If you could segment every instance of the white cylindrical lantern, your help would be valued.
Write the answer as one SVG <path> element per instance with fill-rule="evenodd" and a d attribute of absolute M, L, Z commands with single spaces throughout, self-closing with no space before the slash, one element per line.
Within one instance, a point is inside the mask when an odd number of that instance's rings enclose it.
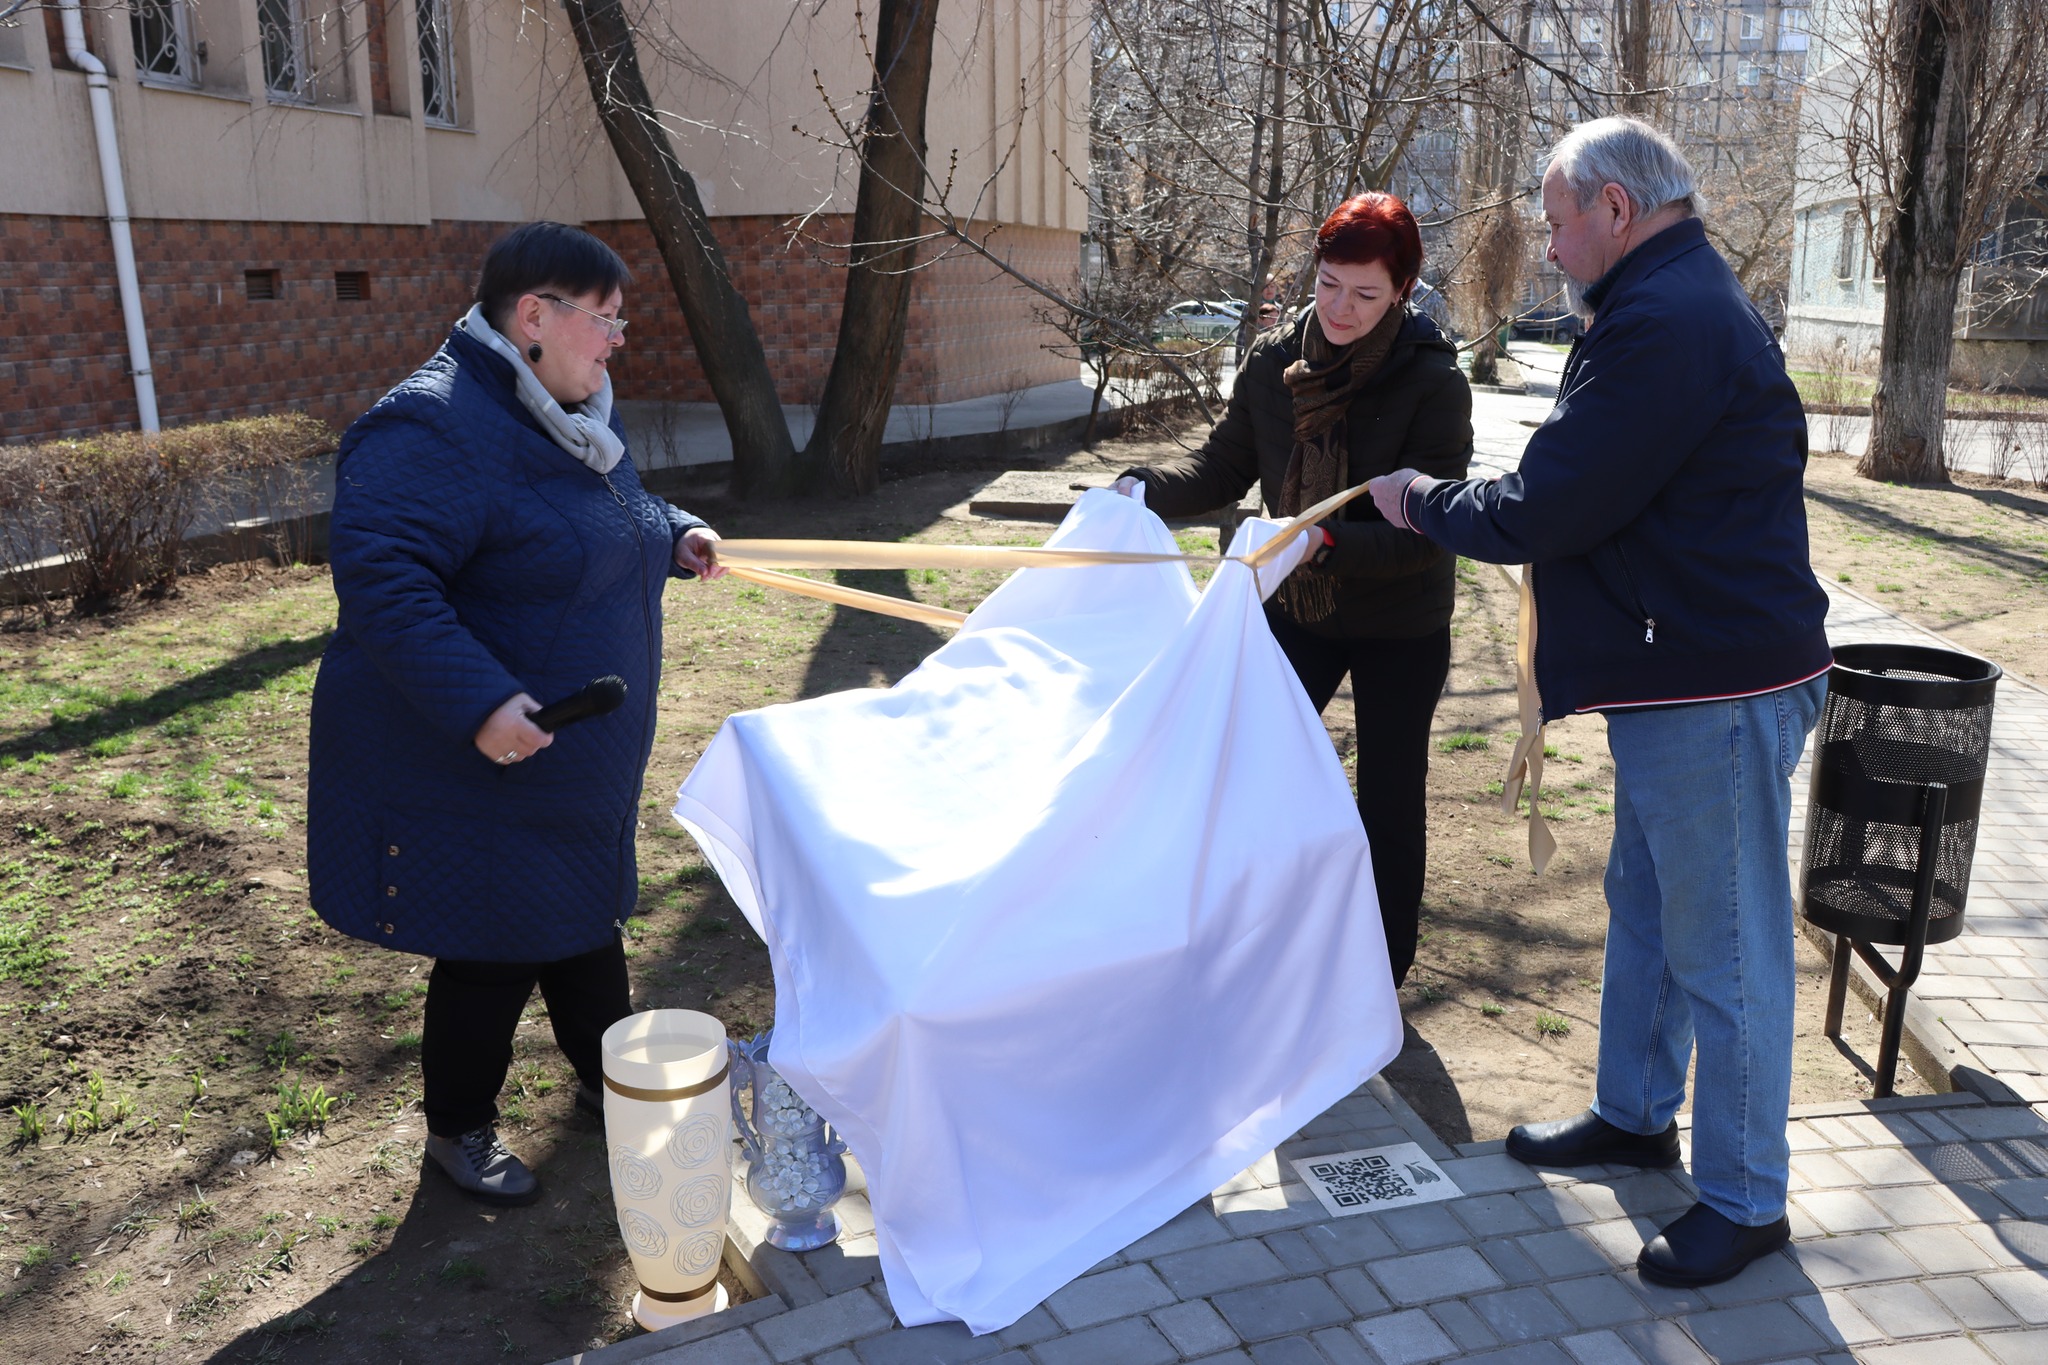
<path fill-rule="evenodd" d="M 697 1011 L 666 1009 L 636 1013 L 614 1023 L 603 1035 L 604 1107 L 608 1158 L 620 1229 L 638 1281 L 633 1317 L 646 1329 L 655 1330 L 725 1308 L 728 1296 L 718 1284 L 730 1203 L 730 1063 L 724 1026 L 714 1017 Z"/>

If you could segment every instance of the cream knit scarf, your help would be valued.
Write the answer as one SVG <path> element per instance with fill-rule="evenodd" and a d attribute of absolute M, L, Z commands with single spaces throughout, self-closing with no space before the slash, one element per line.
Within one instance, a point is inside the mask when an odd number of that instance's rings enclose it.
<path fill-rule="evenodd" d="M 574 413 L 563 408 L 544 388 L 519 350 L 491 327 L 479 306 L 473 306 L 457 325 L 513 365 L 518 398 L 556 444 L 601 475 L 608 475 L 624 455 L 624 443 L 608 426 L 613 400 L 612 384 L 608 375 L 601 390 L 577 405 Z"/>

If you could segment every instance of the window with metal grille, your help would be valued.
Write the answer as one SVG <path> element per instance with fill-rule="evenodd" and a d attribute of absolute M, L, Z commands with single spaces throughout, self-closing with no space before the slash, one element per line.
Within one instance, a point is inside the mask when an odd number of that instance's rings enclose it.
<path fill-rule="evenodd" d="M 306 58 L 306 29 L 300 0 L 258 0 L 257 14 L 266 90 L 274 97 L 299 102 L 307 97 L 308 65 Z"/>
<path fill-rule="evenodd" d="M 1859 237 L 1862 224 L 1860 214 L 1856 209 L 1849 209 L 1841 214 L 1835 275 L 1838 281 L 1845 283 L 1852 282 L 1856 275 L 1860 258 Z"/>
<path fill-rule="evenodd" d="M 245 297 L 252 301 L 269 301 L 281 297 L 279 272 L 274 269 L 252 269 L 245 271 Z"/>
<path fill-rule="evenodd" d="M 198 84 L 197 53 L 192 39 L 190 17 L 185 0 L 131 0 L 131 26 L 138 72 L 143 74 L 185 84 Z"/>
<path fill-rule="evenodd" d="M 417 0 L 418 43 L 421 70 L 423 114 L 429 122 L 454 126 L 458 119 L 453 42 L 452 0 Z"/>
<path fill-rule="evenodd" d="M 364 301 L 371 297 L 370 277 L 367 271 L 337 271 L 334 276 L 335 294 L 337 301 Z"/>

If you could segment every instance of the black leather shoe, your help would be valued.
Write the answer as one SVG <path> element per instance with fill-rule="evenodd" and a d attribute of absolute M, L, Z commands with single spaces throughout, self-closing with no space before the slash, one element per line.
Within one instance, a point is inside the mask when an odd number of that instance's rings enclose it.
<path fill-rule="evenodd" d="M 1564 1168 L 1610 1163 L 1658 1170 L 1679 1164 L 1680 1145 L 1676 1120 L 1660 1134 L 1636 1135 L 1608 1123 L 1590 1110 L 1570 1119 L 1515 1126 L 1506 1139 L 1506 1154 L 1528 1165 Z"/>
<path fill-rule="evenodd" d="M 1785 1216 L 1756 1228 L 1735 1223 L 1702 1202 L 1695 1205 L 1651 1239 L 1637 1258 L 1637 1268 L 1644 1280 L 1680 1289 L 1707 1286 L 1733 1278 L 1755 1260 L 1784 1246 L 1789 1240 L 1789 1224 Z"/>

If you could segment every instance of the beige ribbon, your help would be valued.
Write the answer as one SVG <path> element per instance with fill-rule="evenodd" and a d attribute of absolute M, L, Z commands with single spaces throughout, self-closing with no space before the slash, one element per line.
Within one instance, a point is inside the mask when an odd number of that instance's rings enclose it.
<path fill-rule="evenodd" d="M 1170 563 L 1211 563 L 1229 559 L 1256 570 L 1280 555 L 1296 535 L 1367 491 L 1363 484 L 1332 496 L 1299 514 L 1261 547 L 1244 556 L 1191 555 L 1176 553 L 1102 551 L 1038 547 L 934 545 L 911 542 L 769 539 L 726 539 L 716 542 L 716 557 L 732 576 L 756 584 L 822 600 L 942 627 L 958 627 L 966 618 L 963 613 L 777 571 L 791 569 L 984 569 L 1061 568 Z"/>
<path fill-rule="evenodd" d="M 1534 669 L 1537 622 L 1530 566 L 1523 566 L 1518 576 L 1506 566 L 1499 566 L 1504 576 L 1519 586 L 1519 613 L 1516 650 L 1517 687 L 1521 732 L 1503 777 L 1502 811 L 1513 817 L 1526 779 L 1530 808 L 1528 843 L 1530 857 L 1536 873 L 1541 876 L 1558 845 L 1539 810 L 1545 742 L 1543 720 Z"/>
<path fill-rule="evenodd" d="M 898 598 L 774 571 L 742 567 L 726 562 L 726 541 L 719 544 L 719 557 L 731 577 L 795 594 L 944 628 L 956 628 L 966 621 L 966 614 L 907 599 Z"/>

